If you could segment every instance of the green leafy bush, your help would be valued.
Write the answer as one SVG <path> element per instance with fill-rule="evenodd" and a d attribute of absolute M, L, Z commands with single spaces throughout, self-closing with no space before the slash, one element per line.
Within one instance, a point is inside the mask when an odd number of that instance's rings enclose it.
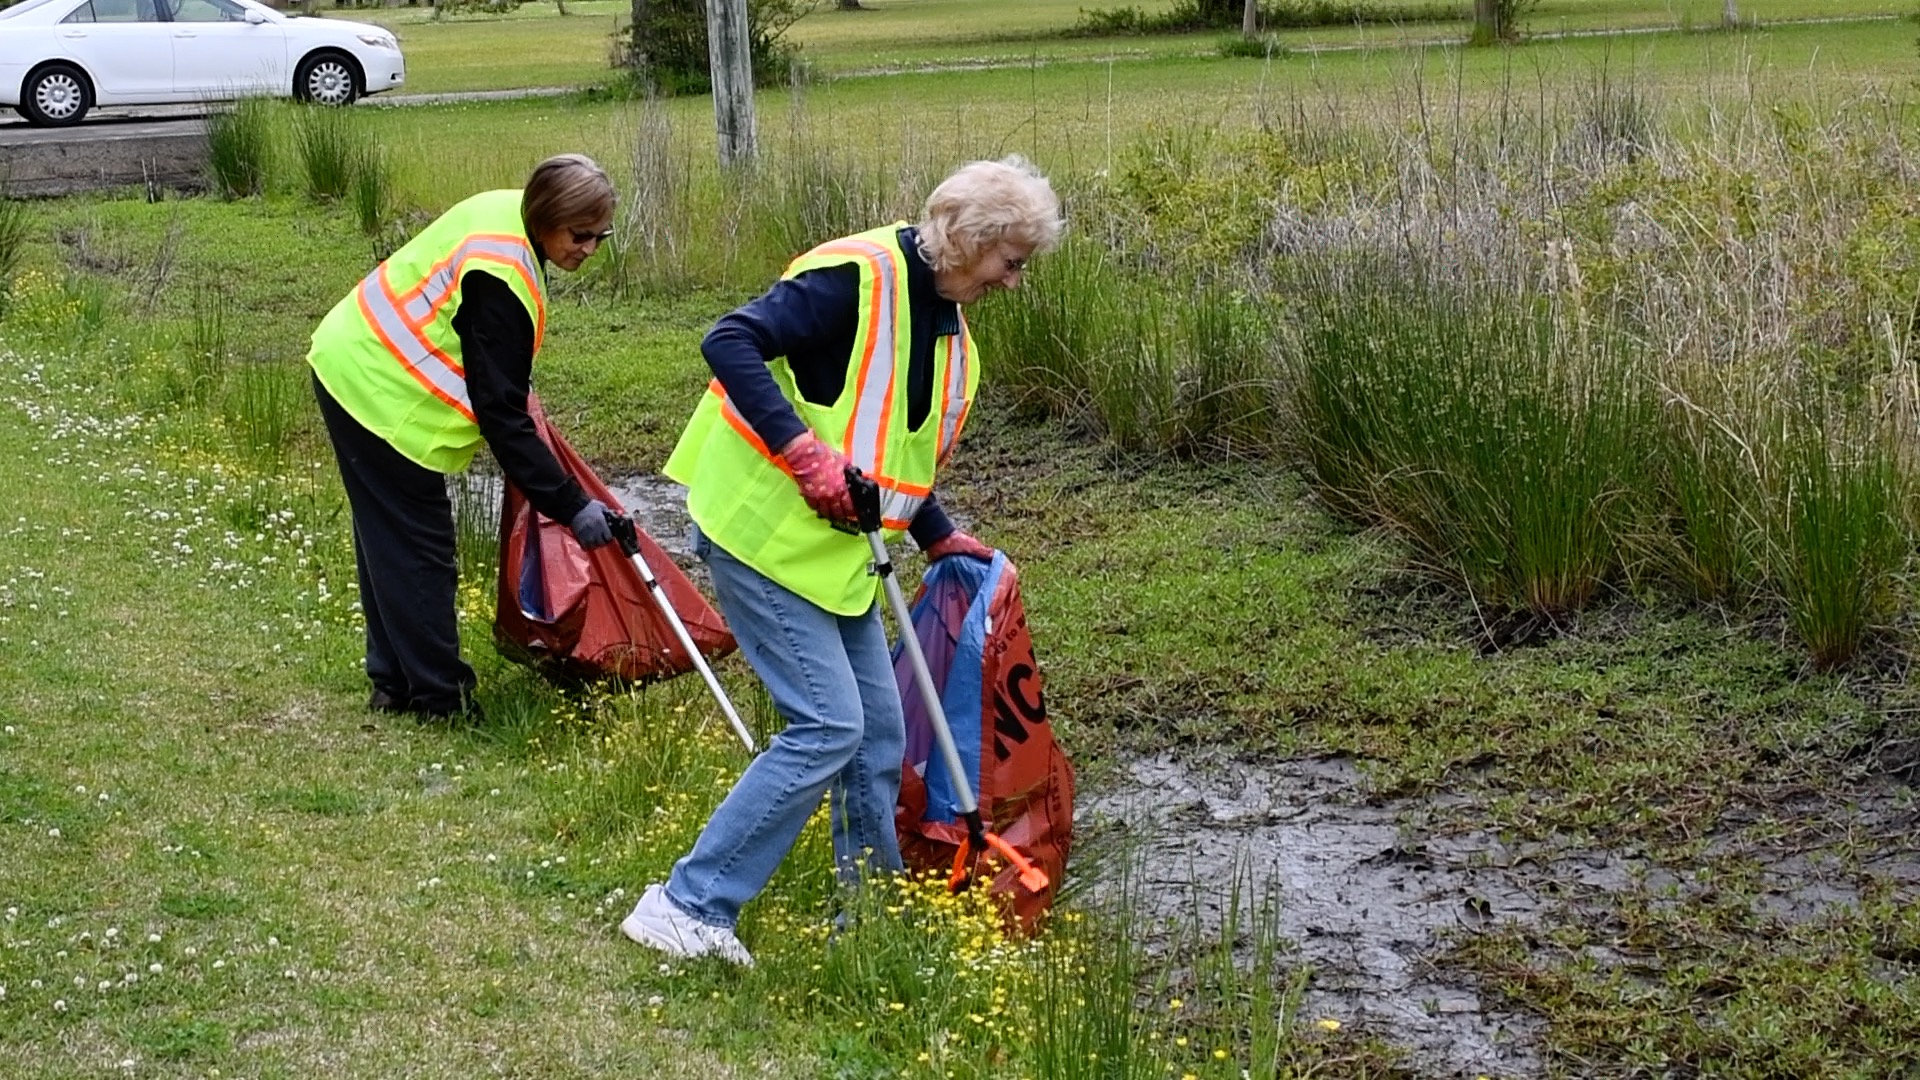
<path fill-rule="evenodd" d="M 646 5 L 641 19 L 614 32 L 614 65 L 626 72 L 628 87 L 635 92 L 668 96 L 698 95 L 712 92 L 705 5 L 701 0 L 656 0 Z M 748 28 L 754 83 L 760 86 L 781 85 L 791 78 L 798 62 L 798 47 L 785 40 L 786 31 L 813 8 L 811 0 L 748 0 Z"/>

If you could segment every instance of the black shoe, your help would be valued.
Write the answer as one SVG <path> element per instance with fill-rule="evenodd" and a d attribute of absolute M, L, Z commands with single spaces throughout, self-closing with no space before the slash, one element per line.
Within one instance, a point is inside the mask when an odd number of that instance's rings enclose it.
<path fill-rule="evenodd" d="M 372 690 L 366 706 L 370 711 L 393 714 L 405 713 L 413 710 L 413 706 L 407 695 L 394 693 L 382 688 L 377 687 Z"/>
<path fill-rule="evenodd" d="M 411 705 L 409 710 L 419 722 L 447 724 L 453 726 L 479 726 L 485 723 L 485 714 L 477 701 L 467 699 L 457 705 L 436 707 L 416 702 Z"/>

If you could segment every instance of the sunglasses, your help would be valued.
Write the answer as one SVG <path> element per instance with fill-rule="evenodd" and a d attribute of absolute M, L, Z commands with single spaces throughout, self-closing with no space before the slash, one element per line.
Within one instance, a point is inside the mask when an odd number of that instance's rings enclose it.
<path fill-rule="evenodd" d="M 612 236 L 614 230 L 610 228 L 598 231 L 586 231 L 570 228 L 569 231 L 573 244 L 585 244 L 591 241 L 605 241 Z"/>

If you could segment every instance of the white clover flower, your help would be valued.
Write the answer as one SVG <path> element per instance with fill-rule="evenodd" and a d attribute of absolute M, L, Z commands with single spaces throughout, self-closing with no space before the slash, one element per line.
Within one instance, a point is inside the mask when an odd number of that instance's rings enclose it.
<path fill-rule="evenodd" d="M 148 943 L 161 943 L 162 937 L 158 932 L 150 932 L 147 938 Z"/>
<path fill-rule="evenodd" d="M 65 1012 L 67 1009 L 67 1002 L 63 999 L 58 999 L 53 1002 L 53 1009 L 57 1012 Z"/>

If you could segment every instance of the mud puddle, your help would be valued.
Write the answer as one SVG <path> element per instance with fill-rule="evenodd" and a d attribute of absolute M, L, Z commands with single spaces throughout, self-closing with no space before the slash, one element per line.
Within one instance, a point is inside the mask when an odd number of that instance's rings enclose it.
<path fill-rule="evenodd" d="M 688 532 L 691 521 L 686 512 L 686 488 L 661 476 L 645 474 L 603 481 L 622 507 L 680 566 L 704 586 L 704 565 L 690 553 Z M 497 471 L 477 467 L 452 478 L 449 488 L 457 517 L 475 531 L 497 531 L 503 480 Z"/>
<path fill-rule="evenodd" d="M 1303 759 L 1256 767 L 1225 758 L 1189 763 L 1162 756 L 1133 762 L 1113 789 L 1084 798 L 1078 816 L 1124 832 L 1143 848 L 1145 914 L 1156 920 L 1186 921 L 1197 914 L 1206 929 L 1218 926 L 1236 873 L 1250 875 L 1255 897 L 1271 887 L 1279 899 L 1280 933 L 1296 947 L 1285 963 L 1313 968 L 1302 1015 L 1360 1025 L 1411 1051 L 1418 1066 L 1437 1075 L 1531 1076 L 1541 1069 L 1538 1020 L 1495 1004 L 1467 979 L 1439 971 L 1429 961 L 1452 931 L 1508 920 L 1538 921 L 1543 904 L 1528 887 L 1500 868 L 1513 860 L 1495 836 L 1480 833 L 1416 840 L 1420 821 L 1437 808 L 1433 803 L 1365 803 L 1363 777 L 1342 759 Z"/>
<path fill-rule="evenodd" d="M 1143 916 L 1157 923 L 1200 921 L 1204 930 L 1215 930 L 1230 901 L 1235 874 L 1251 879 L 1252 896 L 1277 895 L 1280 933 L 1294 945 L 1284 964 L 1312 968 L 1302 1016 L 1358 1026 L 1409 1051 L 1409 1065 L 1424 1076 L 1533 1078 L 1544 1073 L 1543 1021 L 1479 985 L 1471 973 L 1442 966 L 1441 957 L 1461 935 L 1511 922 L 1543 927 L 1605 918 L 1614 903 L 1699 888 L 1690 869 L 1662 867 L 1639 855 L 1550 842 L 1509 845 L 1491 832 L 1460 828 L 1474 804 L 1465 798 L 1375 800 L 1368 797 L 1365 779 L 1346 758 L 1316 758 L 1255 764 L 1218 754 L 1180 759 L 1165 755 L 1133 761 L 1103 791 L 1083 793 L 1078 816 L 1083 829 L 1125 836 L 1141 849 Z M 1762 911 L 1797 922 L 1859 901 L 1858 878 L 1816 848 L 1759 857 L 1764 872 L 1756 900 Z M 1808 807 L 1808 819 L 1844 812 L 1855 831 L 1878 820 L 1891 837 L 1910 829 L 1913 814 L 1892 785 L 1858 792 L 1845 809 Z M 1920 856 L 1904 844 L 1871 863 L 1874 874 L 1907 884 L 1920 883 Z M 1731 831 L 1724 845 L 1745 847 Z"/>

